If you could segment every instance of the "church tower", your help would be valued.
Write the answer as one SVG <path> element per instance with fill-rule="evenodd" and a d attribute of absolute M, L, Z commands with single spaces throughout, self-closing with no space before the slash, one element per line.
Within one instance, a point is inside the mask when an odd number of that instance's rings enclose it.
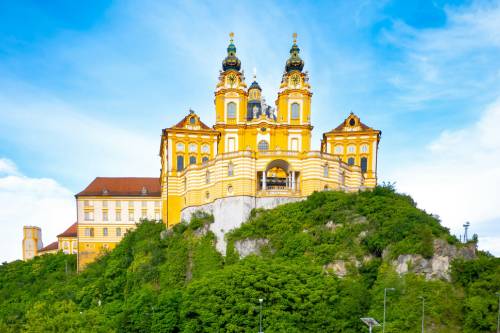
<path fill-rule="evenodd" d="M 28 260 L 33 258 L 38 255 L 38 251 L 43 247 L 42 241 L 41 228 L 34 226 L 24 226 L 23 231 L 23 260 Z"/>
<path fill-rule="evenodd" d="M 219 149 L 220 153 L 237 151 L 242 143 L 238 143 L 238 125 L 246 123 L 247 117 L 247 105 L 248 95 L 244 75 L 241 69 L 241 62 L 236 55 L 236 48 L 234 44 L 234 34 L 230 33 L 230 43 L 227 49 L 227 56 L 223 61 L 218 83 L 215 90 L 216 123 L 214 129 L 221 133 L 219 144 Z"/>
<path fill-rule="evenodd" d="M 310 150 L 310 143 L 312 126 L 311 125 L 311 102 L 312 94 L 307 71 L 303 73 L 304 61 L 299 57 L 300 50 L 297 44 L 297 34 L 293 33 L 293 44 L 290 50 L 290 56 L 287 61 L 281 83 L 276 104 L 278 111 L 277 118 L 277 122 L 291 126 L 290 133 L 295 132 L 300 134 L 301 138 L 301 151 L 306 151 Z"/>

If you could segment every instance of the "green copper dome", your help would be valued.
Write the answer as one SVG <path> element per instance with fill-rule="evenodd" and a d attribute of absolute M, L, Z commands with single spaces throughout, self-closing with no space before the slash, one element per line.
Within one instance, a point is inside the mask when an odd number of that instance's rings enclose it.
<path fill-rule="evenodd" d="M 248 90 L 255 89 L 257 89 L 261 91 L 263 90 L 261 88 L 257 81 L 253 81 Z"/>
<path fill-rule="evenodd" d="M 231 39 L 227 49 L 227 57 L 223 60 L 222 65 L 224 71 L 226 71 L 232 69 L 239 71 L 241 67 L 241 63 L 239 59 L 236 56 L 236 48 L 233 42 L 233 38 L 234 34 L 232 32 L 230 35 Z"/>
<path fill-rule="evenodd" d="M 302 71 L 302 70 L 304 66 L 304 61 L 299 57 L 300 50 L 295 41 L 290 50 L 290 56 L 286 63 L 285 71 L 288 73 L 295 70 Z"/>

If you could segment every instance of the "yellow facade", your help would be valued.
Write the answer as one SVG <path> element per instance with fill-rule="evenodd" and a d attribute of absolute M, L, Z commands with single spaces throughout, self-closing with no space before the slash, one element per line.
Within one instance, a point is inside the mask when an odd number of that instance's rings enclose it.
<path fill-rule="evenodd" d="M 80 270 L 104 253 L 114 249 L 128 231 L 135 228 L 137 223 L 144 219 L 153 220 L 161 220 L 161 202 L 159 181 L 156 177 L 157 187 L 151 193 L 151 187 L 139 178 L 130 179 L 126 178 L 97 178 L 83 191 L 76 196 L 77 206 L 77 217 L 78 221 L 77 230 L 78 240 L 77 238 L 78 268 Z M 145 189 L 149 186 L 150 190 L 141 194 L 141 189 Z M 130 184 L 136 184 L 135 188 Z"/>
<path fill-rule="evenodd" d="M 169 226 L 180 222 L 185 211 L 213 203 L 218 200 L 230 197 L 277 198 L 303 198 L 315 191 L 335 189 L 349 191 L 355 191 L 376 186 L 376 160 L 380 131 L 374 130 L 361 123 L 355 115 L 351 114 L 342 125 L 324 135 L 320 151 L 311 151 L 311 105 L 312 93 L 307 72 L 302 72 L 304 64 L 299 55 L 300 50 L 294 40 L 281 82 L 274 107 L 266 105 L 262 97 L 261 89 L 256 80 L 247 88 L 240 61 L 236 56 L 236 48 L 231 39 L 215 91 L 215 124 L 212 129 L 205 125 L 193 111 L 175 126 L 163 130 L 160 152 L 162 167 L 161 178 L 164 221 Z M 199 147 L 205 144 L 211 148 L 204 161 L 200 162 Z M 190 163 L 182 163 L 190 153 L 189 142 L 193 145 L 193 154 L 198 158 Z M 341 153 L 334 148 L 340 145 L 344 147 Z"/>
<path fill-rule="evenodd" d="M 76 237 L 70 238 L 61 233 L 56 248 L 67 253 L 77 252 L 79 270 L 119 243 L 127 231 L 134 228 L 141 219 L 162 220 L 169 227 L 189 218 L 189 214 L 198 209 L 219 209 L 214 224 L 218 250 L 224 253 L 223 234 L 243 221 L 250 208 L 268 207 L 285 202 L 303 199 L 315 191 L 333 190 L 356 191 L 374 187 L 377 182 L 377 152 L 381 132 L 364 125 L 356 115 L 351 114 L 337 127 L 323 135 L 320 151 L 311 151 L 311 114 L 312 92 L 307 72 L 303 71 L 304 63 L 299 54 L 300 50 L 294 39 L 274 105 L 267 105 L 254 75 L 252 83 L 247 87 L 235 46 L 231 38 L 214 93 L 215 124 L 209 128 L 192 109 L 179 123 L 162 131 L 160 150 L 161 168 L 160 178 L 98 177 L 83 191 L 76 195 L 77 209 Z M 23 258 L 35 257 L 41 248 L 41 230 L 34 227 L 25 227 L 23 242 Z"/>

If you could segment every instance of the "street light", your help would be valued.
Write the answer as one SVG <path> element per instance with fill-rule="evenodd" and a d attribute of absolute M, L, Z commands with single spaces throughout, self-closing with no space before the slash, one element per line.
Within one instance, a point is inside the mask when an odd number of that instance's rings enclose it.
<path fill-rule="evenodd" d="M 424 328 L 425 312 L 425 300 L 424 296 L 420 296 L 419 299 L 422 299 L 422 311 L 421 328 L 421 332 L 424 333 Z"/>
<path fill-rule="evenodd" d="M 263 300 L 261 297 L 259 300 L 260 305 L 259 322 L 259 333 L 263 333 L 262 326 L 262 306 Z"/>
<path fill-rule="evenodd" d="M 385 329 L 386 315 L 386 303 L 387 291 L 395 291 L 395 288 L 385 288 L 384 291 L 384 305 L 383 322 L 383 333 L 385 333 Z"/>
<path fill-rule="evenodd" d="M 498 310 L 497 323 L 497 333 L 500 333 L 500 292 L 497 292 L 496 295 L 498 296 L 499 300 Z"/>
<path fill-rule="evenodd" d="M 369 328 L 369 332 L 372 333 L 372 328 L 376 326 L 380 326 L 380 324 L 373 318 L 360 318 Z"/>

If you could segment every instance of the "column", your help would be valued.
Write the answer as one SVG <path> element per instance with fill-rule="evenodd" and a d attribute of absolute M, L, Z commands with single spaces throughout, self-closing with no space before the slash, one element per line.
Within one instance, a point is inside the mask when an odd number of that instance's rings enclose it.
<path fill-rule="evenodd" d="M 266 173 L 268 172 L 264 171 L 263 174 L 263 184 L 262 189 L 265 190 L 266 190 L 267 186 L 266 181 L 267 183 L 266 177 Z"/>
<path fill-rule="evenodd" d="M 295 171 L 292 171 L 292 190 L 295 190 L 296 188 L 296 182 L 295 175 Z"/>

